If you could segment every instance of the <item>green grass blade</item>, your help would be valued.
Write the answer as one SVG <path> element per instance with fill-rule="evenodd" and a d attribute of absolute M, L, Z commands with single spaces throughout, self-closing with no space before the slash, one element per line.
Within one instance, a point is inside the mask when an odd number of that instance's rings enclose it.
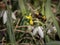
<path fill-rule="evenodd" d="M 54 41 L 52 42 L 46 43 L 46 45 L 60 45 L 60 41 Z"/>
<path fill-rule="evenodd" d="M 53 24 L 55 25 L 57 29 L 58 35 L 60 38 L 60 29 L 58 23 L 54 14 L 52 13 L 51 8 L 51 0 L 47 0 L 45 10 L 46 8 L 46 12 L 45 13 L 48 20 L 51 16 L 52 21 L 53 19 Z"/>
<path fill-rule="evenodd" d="M 18 0 L 20 10 L 21 10 L 23 17 L 26 13 L 26 9 L 24 3 L 24 1 L 22 0 Z"/>
<path fill-rule="evenodd" d="M 6 22 L 7 29 L 7 33 L 8 33 L 11 45 L 15 45 L 16 41 L 15 43 L 15 35 L 13 29 L 13 25 L 12 21 L 13 23 L 12 18 L 12 12 L 10 8 L 7 4 L 7 0 L 4 1 L 7 7 L 7 12 L 8 10 L 7 17 L 7 24 Z"/>

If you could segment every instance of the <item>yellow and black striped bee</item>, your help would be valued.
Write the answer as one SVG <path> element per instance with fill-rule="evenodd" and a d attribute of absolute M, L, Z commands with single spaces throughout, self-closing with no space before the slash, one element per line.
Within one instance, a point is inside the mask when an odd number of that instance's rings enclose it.
<path fill-rule="evenodd" d="M 46 16 L 41 14 L 42 13 L 35 13 L 34 16 L 35 17 L 39 19 L 43 22 L 47 21 L 46 20 Z"/>

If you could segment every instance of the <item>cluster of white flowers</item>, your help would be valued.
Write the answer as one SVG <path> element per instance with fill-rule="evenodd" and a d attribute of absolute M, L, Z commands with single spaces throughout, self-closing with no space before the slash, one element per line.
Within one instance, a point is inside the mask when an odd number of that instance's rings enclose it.
<path fill-rule="evenodd" d="M 5 11 L 3 15 L 3 23 L 5 24 L 7 21 L 7 13 L 9 12 Z M 13 12 L 12 14 L 12 18 L 16 20 L 16 18 Z"/>
<path fill-rule="evenodd" d="M 31 34 L 34 36 L 38 33 L 41 38 L 44 38 L 44 31 L 42 26 L 38 26 L 34 28 L 33 26 L 28 26 L 28 30 L 31 30 L 29 31 L 33 30 L 33 32 Z M 46 32 L 50 34 L 52 31 L 56 31 L 57 33 L 57 30 L 55 26 L 51 28 L 53 28 L 53 30 L 50 29 Z"/>
<path fill-rule="evenodd" d="M 39 34 L 41 38 L 45 38 L 44 37 L 43 27 L 39 26 L 35 27 L 35 28 L 32 26 L 28 26 L 28 30 L 31 30 L 29 31 L 33 30 L 32 34 L 33 36 L 37 34 L 38 33 Z"/>

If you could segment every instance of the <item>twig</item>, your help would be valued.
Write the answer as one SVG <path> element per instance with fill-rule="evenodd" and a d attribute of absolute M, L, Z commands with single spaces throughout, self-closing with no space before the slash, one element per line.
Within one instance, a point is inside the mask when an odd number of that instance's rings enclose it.
<path fill-rule="evenodd" d="M 17 28 L 20 21 L 20 19 L 18 19 L 18 21 L 15 27 L 15 31 L 16 29 Z"/>
<path fill-rule="evenodd" d="M 6 27 L 5 29 L 0 30 L 0 32 L 5 31 L 6 31 Z"/>
<path fill-rule="evenodd" d="M 18 26 L 15 28 L 22 28 L 27 27 L 29 26 Z"/>
<path fill-rule="evenodd" d="M 27 39 L 31 40 L 33 38 L 29 37 L 25 37 L 21 38 L 21 39 L 17 41 L 17 43 L 21 42 L 23 39 Z"/>
<path fill-rule="evenodd" d="M 57 21 L 59 21 L 60 23 L 60 21 L 56 16 Z"/>
<path fill-rule="evenodd" d="M 32 45 L 34 44 L 26 43 L 20 43 L 20 45 Z"/>
<path fill-rule="evenodd" d="M 38 7 L 34 10 L 30 4 L 28 2 L 27 5 L 31 11 L 33 13 L 35 13 L 39 8 L 40 10 L 40 6 Z"/>
<path fill-rule="evenodd" d="M 2 45 L 6 44 L 4 43 L 5 37 L 3 37 L 2 40 Z"/>

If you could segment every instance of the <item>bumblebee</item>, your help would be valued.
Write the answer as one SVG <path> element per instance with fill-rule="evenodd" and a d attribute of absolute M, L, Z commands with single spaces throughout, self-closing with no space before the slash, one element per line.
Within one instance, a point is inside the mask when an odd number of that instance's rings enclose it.
<path fill-rule="evenodd" d="M 47 21 L 46 20 L 46 16 L 41 14 L 42 13 L 35 13 L 34 16 L 35 17 L 39 19 L 43 22 Z"/>

